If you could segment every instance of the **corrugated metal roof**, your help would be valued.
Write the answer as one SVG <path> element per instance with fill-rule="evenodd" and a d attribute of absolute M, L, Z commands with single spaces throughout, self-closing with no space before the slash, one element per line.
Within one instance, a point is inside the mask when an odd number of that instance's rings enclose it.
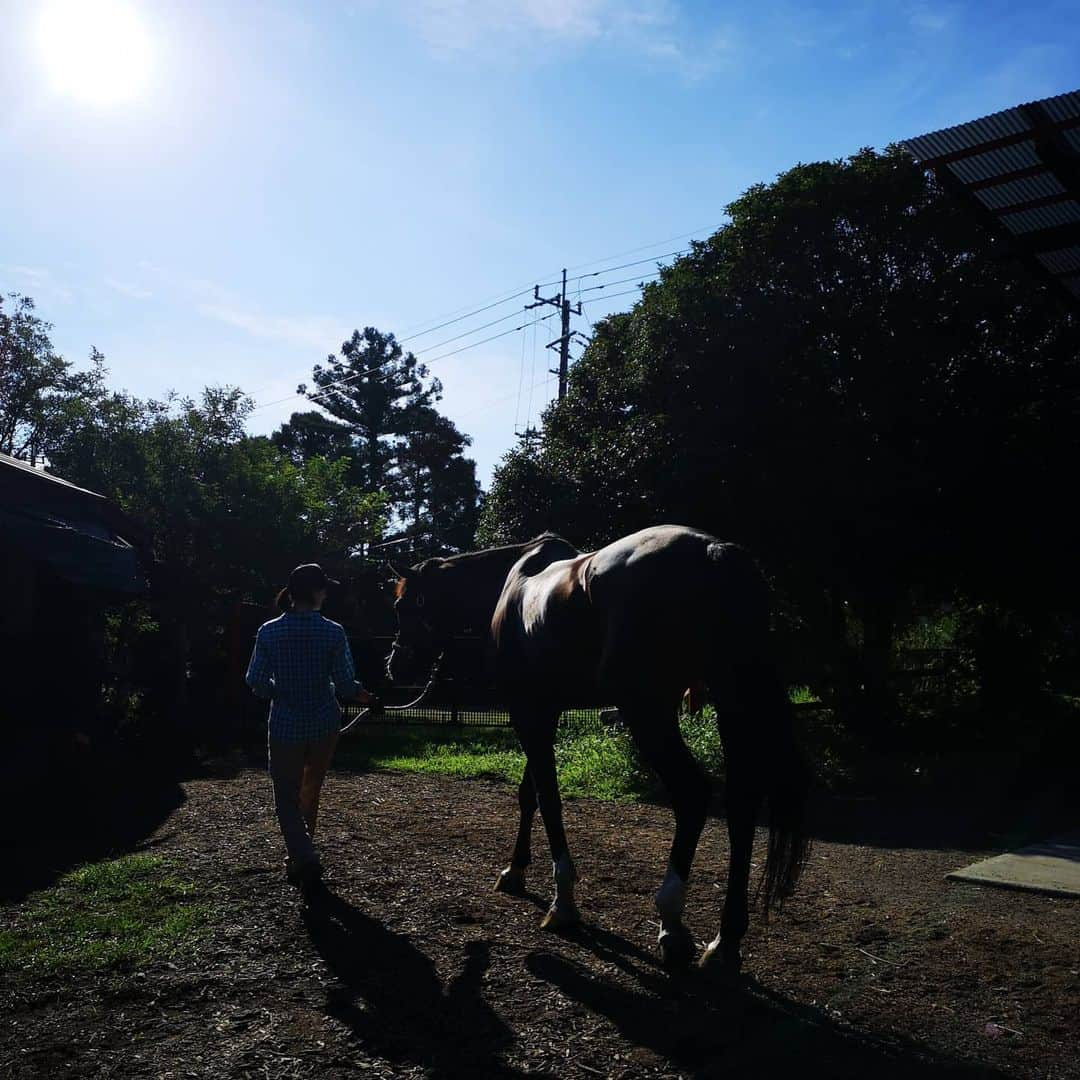
<path fill-rule="evenodd" d="M 1035 149 L 1034 140 L 1029 140 L 963 158 L 946 166 L 964 183 L 972 183 L 1039 165 L 1040 161 Z"/>
<path fill-rule="evenodd" d="M 1080 222 L 1080 203 L 1070 200 L 1041 207 L 1000 215 L 1000 219 L 1012 233 L 1021 234 L 1039 229 L 1048 228 L 1071 222 Z"/>
<path fill-rule="evenodd" d="M 1080 90 L 1020 105 L 972 121 L 903 141 L 904 145 L 922 165 L 933 169 L 950 189 L 966 193 L 990 223 L 1015 239 L 1015 250 L 1045 275 L 1054 278 L 1072 297 L 1080 297 L 1080 155 Z"/>
<path fill-rule="evenodd" d="M 1037 175 L 1000 183 L 988 188 L 977 189 L 973 193 L 978 200 L 989 209 L 999 209 L 1036 199 L 1062 194 L 1067 190 L 1062 183 L 1051 173 L 1042 173 Z"/>
<path fill-rule="evenodd" d="M 1030 126 L 1018 108 L 1012 108 L 971 122 L 927 134 L 905 142 L 910 151 L 919 159 L 943 156 L 975 147 L 1007 136 L 1026 132 Z"/>
<path fill-rule="evenodd" d="M 1080 272 L 1080 247 L 1074 246 L 1053 251 L 1037 253 L 1036 259 L 1052 273 L 1062 275 Z"/>

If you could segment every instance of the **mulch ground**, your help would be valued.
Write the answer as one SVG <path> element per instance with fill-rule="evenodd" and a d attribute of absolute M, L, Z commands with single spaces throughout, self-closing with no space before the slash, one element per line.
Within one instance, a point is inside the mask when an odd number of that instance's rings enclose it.
<path fill-rule="evenodd" d="M 609 1077 L 811 1075 L 879 1080 L 915 1076 L 1080 1076 L 1080 903 L 946 882 L 944 873 L 968 862 L 980 852 L 901 849 L 819 841 L 797 897 L 765 927 L 756 921 L 747 939 L 746 978 L 736 987 L 663 973 L 652 948 L 657 929 L 650 901 L 664 864 L 672 820 L 663 806 L 568 802 L 568 826 L 581 877 L 578 895 L 588 926 L 565 938 L 538 929 L 550 882 L 547 856 L 533 864 L 531 898 L 513 899 L 490 891 L 512 837 L 517 802 L 508 788 L 485 783 L 391 774 L 333 774 L 328 781 L 320 830 L 330 889 L 323 903 L 307 911 L 281 878 L 281 850 L 263 773 L 249 768 L 185 783 L 186 798 L 142 846 L 172 858 L 211 893 L 219 917 L 205 939 L 187 956 L 135 972 L 9 976 L 0 990 L 0 1075 L 14 1077 L 276 1077 L 418 1075 Z M 713 936 L 718 924 L 727 856 L 723 822 L 710 822 L 700 851 L 686 919 L 701 941 Z"/>

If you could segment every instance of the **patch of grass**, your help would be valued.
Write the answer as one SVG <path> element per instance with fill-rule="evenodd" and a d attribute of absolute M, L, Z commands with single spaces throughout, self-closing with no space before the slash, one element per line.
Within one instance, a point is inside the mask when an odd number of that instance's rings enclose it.
<path fill-rule="evenodd" d="M 514 733 L 510 728 L 415 728 L 369 726 L 342 743 L 335 760 L 338 767 L 446 775 L 464 778 L 484 778 L 518 784 L 526 761 Z M 567 710 L 560 722 L 555 755 L 562 793 L 569 796 L 585 796 L 614 801 L 638 799 L 659 789 L 655 776 L 643 764 L 628 732 L 619 726 L 598 727 L 593 711 Z M 684 741 L 705 770 L 714 776 L 722 774 L 725 762 L 712 706 L 695 715 L 683 715 L 680 722 Z M 817 703 L 817 699 L 807 687 L 796 687 L 790 692 L 793 703 Z"/>
<path fill-rule="evenodd" d="M 526 761 L 514 733 L 508 729 L 463 729 L 372 728 L 361 731 L 341 745 L 336 760 L 337 767 L 448 775 L 463 778 L 484 778 L 518 784 Z M 568 711 L 561 720 L 556 747 L 556 761 L 562 793 L 569 796 L 585 796 L 613 801 L 637 799 L 658 789 L 656 779 L 643 764 L 628 732 L 618 726 L 599 728 L 592 713 Z M 683 717 L 682 730 L 688 745 L 706 769 L 714 774 L 722 769 L 722 754 L 713 712 L 707 709 L 703 715 Z"/>
<path fill-rule="evenodd" d="M 386 727 L 365 729 L 343 741 L 335 758 L 336 766 L 360 770 L 379 769 L 407 772 L 449 775 L 467 778 L 489 778 L 516 783 L 520 780 L 525 760 L 513 731 L 501 728 L 468 730 L 456 729 Z"/>
<path fill-rule="evenodd" d="M 819 704 L 821 699 L 807 686 L 797 686 L 789 688 L 789 699 L 791 703 L 796 705 L 805 704 Z"/>
<path fill-rule="evenodd" d="M 158 856 L 136 854 L 109 861 L 84 865 L 61 878 L 55 885 L 33 896 L 0 933 L 0 970 L 27 968 L 46 970 L 134 967 L 175 954 L 199 935 L 208 922 L 209 908 L 199 898 L 195 885 L 179 876 L 170 862 Z"/>
<path fill-rule="evenodd" d="M 372 758 L 372 764 L 376 767 L 398 771 L 448 775 L 460 778 L 484 778 L 502 780 L 516 784 L 521 779 L 525 756 L 519 751 L 491 747 L 472 741 L 446 743 L 430 742 L 418 752 Z"/>
<path fill-rule="evenodd" d="M 556 745 L 556 762 L 562 793 L 572 796 L 584 796 L 615 801 L 632 799 L 646 793 L 652 785 L 650 775 L 643 769 L 636 749 L 628 733 L 620 729 L 601 730 L 572 727 L 562 734 Z"/>

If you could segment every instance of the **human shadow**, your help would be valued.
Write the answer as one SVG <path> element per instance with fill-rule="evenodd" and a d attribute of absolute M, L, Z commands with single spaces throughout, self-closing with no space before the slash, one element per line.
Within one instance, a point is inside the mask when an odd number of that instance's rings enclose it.
<path fill-rule="evenodd" d="M 444 988 L 433 963 L 406 935 L 393 932 L 326 887 L 308 905 L 304 917 L 310 940 L 341 984 L 327 991 L 326 1012 L 346 1024 L 369 1052 L 397 1065 L 418 1065 L 434 1076 L 521 1077 L 521 1073 L 506 1066 L 501 1057 L 514 1040 L 514 1034 L 483 999 L 482 979 L 490 963 L 490 943 L 476 940 L 465 945 L 464 967 Z"/>
<path fill-rule="evenodd" d="M 607 1018 L 628 1042 L 664 1058 L 682 1074 L 702 1079 L 808 1075 L 850 1080 L 906 1080 L 912 1076 L 953 1080 L 1004 1077 L 1002 1072 L 935 1054 L 908 1040 L 879 1038 L 841 1028 L 818 1009 L 794 1003 L 748 979 L 723 985 L 696 971 L 675 979 L 632 962 L 639 950 L 618 945 L 617 935 L 606 934 L 602 938 L 582 936 L 582 942 L 601 958 L 614 962 L 637 981 L 637 989 L 607 981 L 562 955 L 539 950 L 526 957 L 526 969 L 590 1011 Z"/>

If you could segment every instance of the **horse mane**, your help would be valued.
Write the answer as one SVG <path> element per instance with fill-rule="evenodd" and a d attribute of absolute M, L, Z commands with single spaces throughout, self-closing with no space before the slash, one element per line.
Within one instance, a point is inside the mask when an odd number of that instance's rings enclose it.
<path fill-rule="evenodd" d="M 533 546 L 543 543 L 557 541 L 570 547 L 574 546 L 562 537 L 552 531 L 546 531 L 527 541 L 495 546 L 471 552 L 465 552 L 446 557 L 427 560 L 417 568 L 421 570 L 429 563 L 447 563 L 456 564 L 514 553 L 521 554 Z"/>

